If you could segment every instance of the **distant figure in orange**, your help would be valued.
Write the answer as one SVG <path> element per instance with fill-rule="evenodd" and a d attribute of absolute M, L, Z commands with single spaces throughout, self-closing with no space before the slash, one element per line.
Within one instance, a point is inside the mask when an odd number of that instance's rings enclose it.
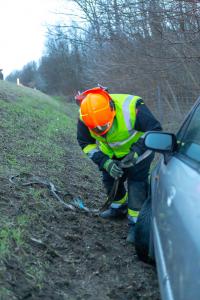
<path fill-rule="evenodd" d="M 0 80 L 3 80 L 4 79 L 3 72 L 2 74 L 3 69 L 0 69 Z"/>

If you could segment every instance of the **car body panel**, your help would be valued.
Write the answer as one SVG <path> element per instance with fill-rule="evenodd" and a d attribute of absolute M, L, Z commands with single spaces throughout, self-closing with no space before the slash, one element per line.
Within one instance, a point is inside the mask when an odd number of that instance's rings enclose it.
<path fill-rule="evenodd" d="M 162 158 L 156 167 L 152 174 L 151 182 L 152 198 L 154 244 L 156 255 L 156 259 L 162 298 L 172 300 L 200 300 L 200 244 L 199 240 L 200 224 L 200 175 L 198 171 L 191 168 L 187 163 L 180 159 L 176 155 L 172 155 L 171 158 L 166 160 Z"/>

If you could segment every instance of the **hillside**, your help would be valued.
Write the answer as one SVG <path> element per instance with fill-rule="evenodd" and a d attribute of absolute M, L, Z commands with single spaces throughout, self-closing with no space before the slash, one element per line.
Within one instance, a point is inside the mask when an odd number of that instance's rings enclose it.
<path fill-rule="evenodd" d="M 42 180 L 50 180 L 62 193 L 66 193 L 64 199 L 66 203 L 71 203 L 74 197 L 81 196 L 88 207 L 99 208 L 104 201 L 105 197 L 97 169 L 81 152 L 76 141 L 76 121 L 78 112 L 77 107 L 59 98 L 53 98 L 35 90 L 0 81 L 0 134 L 1 138 L 0 149 L 0 209 L 1 213 L 0 240 L 0 300 L 36 299 L 81 300 L 106 300 L 111 299 L 120 300 L 149 299 L 156 300 L 160 299 L 155 268 L 138 261 L 133 247 L 126 244 L 125 240 L 127 229 L 127 221 L 110 222 L 80 211 L 73 211 L 66 208 L 56 199 L 44 185 L 34 184 L 22 186 L 20 182 L 27 182 L 31 180 L 30 173 Z"/>

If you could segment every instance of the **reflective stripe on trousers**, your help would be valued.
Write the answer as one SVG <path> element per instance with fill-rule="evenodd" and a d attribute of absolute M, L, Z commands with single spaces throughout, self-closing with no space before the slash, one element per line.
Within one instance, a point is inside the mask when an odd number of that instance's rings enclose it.
<path fill-rule="evenodd" d="M 127 192 L 124 197 L 121 199 L 117 201 L 112 202 L 111 205 L 112 208 L 116 208 L 116 209 L 121 207 L 123 205 L 127 204 L 128 194 Z"/>

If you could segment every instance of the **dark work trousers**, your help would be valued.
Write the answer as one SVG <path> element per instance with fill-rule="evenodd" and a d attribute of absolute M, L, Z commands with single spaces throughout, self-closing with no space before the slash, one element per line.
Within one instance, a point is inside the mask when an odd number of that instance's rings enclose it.
<path fill-rule="evenodd" d="M 128 196 L 128 209 L 139 211 L 147 196 L 148 188 L 148 179 L 150 166 L 152 161 L 154 157 L 154 153 L 151 153 L 150 155 L 139 163 L 132 167 L 123 169 L 124 173 L 120 180 L 117 192 L 115 197 L 112 201 L 118 201 L 122 199 L 125 195 L 127 191 L 126 190 L 125 183 L 127 180 Z M 114 178 L 110 176 L 108 172 L 104 171 L 102 173 L 103 179 L 103 183 L 106 189 L 107 195 L 108 195 L 112 188 L 114 182 Z"/>

